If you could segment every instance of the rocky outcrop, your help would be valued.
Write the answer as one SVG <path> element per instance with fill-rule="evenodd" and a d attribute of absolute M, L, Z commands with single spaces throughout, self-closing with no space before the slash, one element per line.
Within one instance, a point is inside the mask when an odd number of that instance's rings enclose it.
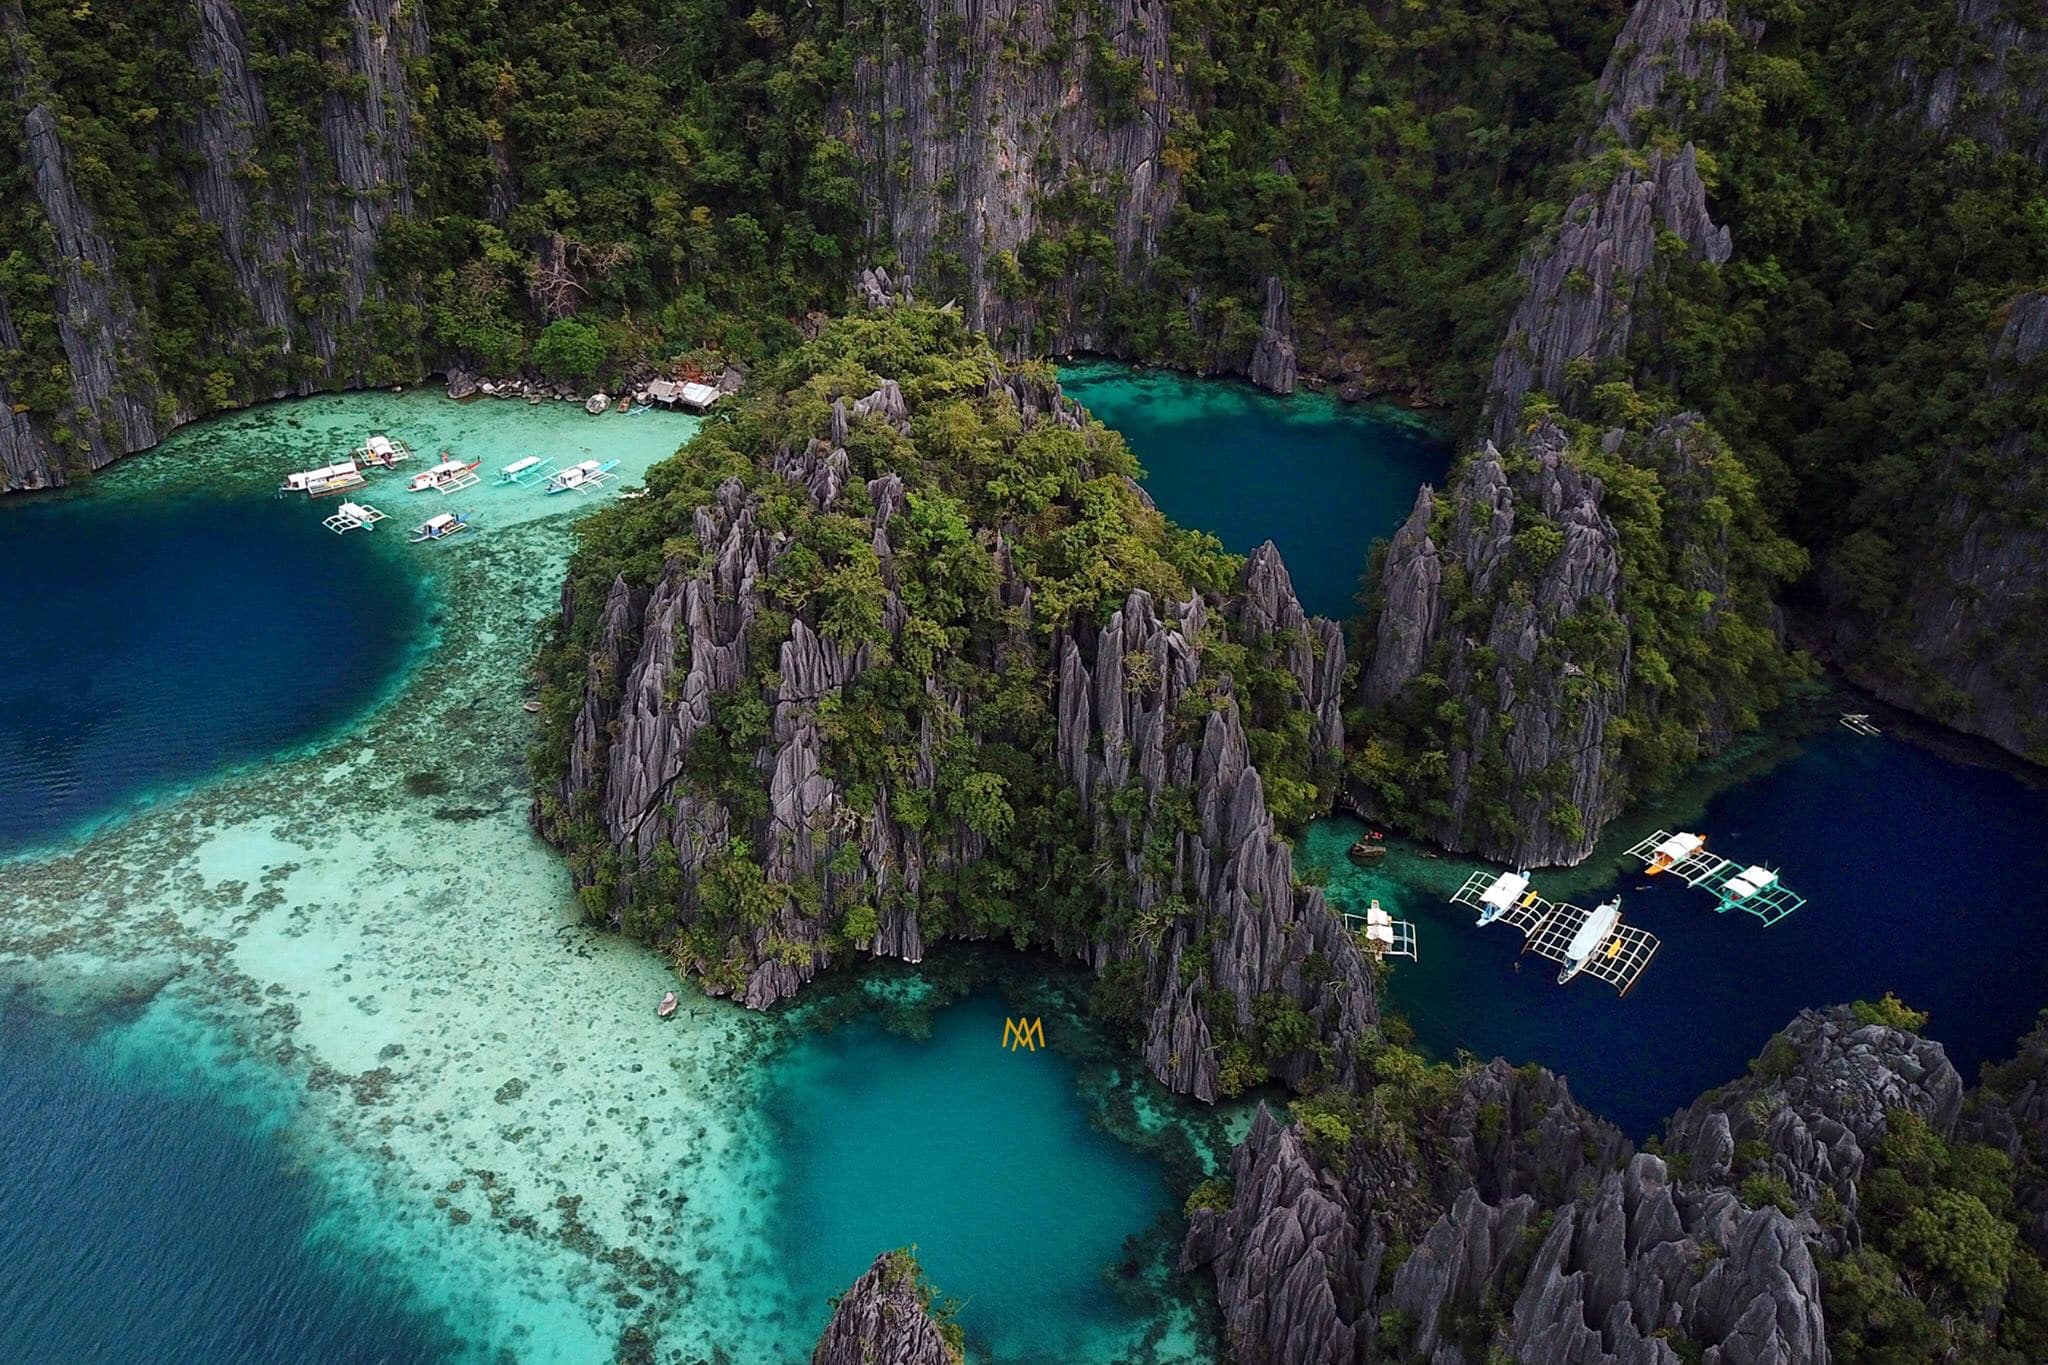
<path fill-rule="evenodd" d="M 1702 30 L 1729 21 L 1726 0 L 1643 0 L 1632 9 L 1600 81 L 1601 119 L 1583 151 L 1607 172 L 1604 185 L 1577 193 L 1551 237 L 1526 255 L 1520 270 L 1525 288 L 1494 361 L 1486 402 L 1486 433 L 1503 447 L 1521 430 L 1523 399 L 1532 392 L 1545 394 L 1573 413 L 1587 394 L 1575 371 L 1622 368 L 1633 338 L 1655 322 L 1643 313 L 1644 287 L 1651 279 L 1660 233 L 1673 234 L 1696 258 L 1722 265 L 1733 252 L 1729 232 L 1712 221 L 1692 144 L 1669 150 L 1643 134 L 1652 112 L 1688 114 L 1711 106 L 1726 80 L 1726 58 L 1718 39 Z"/>
<path fill-rule="evenodd" d="M 2048 610 L 2048 492 L 2044 492 L 2037 432 L 2018 409 L 2019 424 L 1995 433 L 1987 446 L 1950 451 L 1929 472 L 1915 529 L 1904 541 L 1900 599 L 1879 606 L 1855 602 L 1837 575 L 1822 575 L 1833 604 L 1828 641 L 1837 660 L 1856 681 L 1884 699 L 1995 742 L 2015 754 L 2048 764 L 2048 711 L 2040 703 L 2041 680 L 2048 677 L 2048 635 L 2037 626 Z M 2035 393 L 2048 367 L 2048 295 L 2034 290 L 2018 296 L 2006 307 L 1983 388 L 1986 409 L 2014 412 L 2007 398 Z"/>
<path fill-rule="evenodd" d="M 614 923 L 659 937 L 708 987 L 758 1009 L 789 997 L 831 961 L 835 929 L 857 908 L 874 912 L 858 949 L 916 962 L 932 937 L 923 920 L 989 851 L 986 837 L 964 821 L 909 818 L 932 800 L 950 736 L 986 742 L 977 700 L 937 668 L 925 679 L 909 772 L 851 784 L 829 756 L 828 715 L 875 664 L 881 641 L 846 649 L 818 622 L 770 597 L 790 536 L 762 514 L 762 492 L 731 478 L 701 507 L 650 585 L 613 581 L 598 602 L 564 594 L 564 629 L 592 641 L 562 775 L 535 813 L 540 832 L 578 852 L 571 866 Z M 1262 1051 L 1261 1011 L 1297 1010 L 1308 1030 L 1262 1068 L 1294 1083 L 1321 1069 L 1348 1080 L 1378 1011 L 1369 964 L 1318 888 L 1298 885 L 1251 753 L 1255 726 L 1302 735 L 1304 773 L 1330 791 L 1342 743 L 1343 636 L 1334 623 L 1306 616 L 1270 543 L 1250 555 L 1233 592 L 1162 602 L 1140 588 L 1100 622 L 1084 611 L 1044 634 L 1012 549 L 1018 527 L 984 527 L 976 536 L 1005 629 L 964 643 L 964 656 L 991 670 L 1035 669 L 1046 693 L 1049 770 L 1074 793 L 1095 887 L 1121 929 L 1089 942 L 1055 935 L 1052 946 L 1134 985 L 1149 1069 L 1174 1090 L 1212 1100 L 1229 1086 L 1225 1063 Z M 834 399 L 821 436 L 778 451 L 762 475 L 797 490 L 816 512 L 858 517 L 884 586 L 879 618 L 895 655 L 910 615 L 900 591 L 912 489 L 892 470 L 861 481 L 846 448 L 861 425 L 900 435 L 916 429 L 904 388 L 888 380 L 867 395 Z M 710 795 L 688 772 L 703 744 L 731 745 L 719 714 L 758 692 L 767 731 L 742 754 L 766 800 L 749 812 Z M 1048 380 L 993 368 L 980 390 L 1025 429 L 1082 430 L 1085 415 Z M 759 867 L 771 895 L 732 937 L 692 933 L 729 904 L 734 859 Z M 1240 697 L 1234 677 L 1209 663 L 1212 645 L 1230 640 L 1287 684 Z"/>
<path fill-rule="evenodd" d="M 831 1318 L 812 1355 L 812 1365 L 961 1365 L 961 1351 L 949 1343 L 929 1311 L 927 1292 L 922 1288 L 918 1267 L 908 1250 L 885 1253 L 838 1299 Z"/>
<path fill-rule="evenodd" d="M 1294 391 L 1297 375 L 1297 360 L 1285 287 L 1277 277 L 1268 277 L 1265 282 L 1265 301 L 1259 336 L 1253 347 L 1245 375 L 1251 382 L 1276 394 L 1287 395 Z"/>
<path fill-rule="evenodd" d="M 1940 1044 L 1876 1023 L 1859 1023 L 1846 1007 L 1823 1011 L 1805 1010 L 1772 1041 L 1749 1076 L 1707 1095 L 1672 1120 L 1663 1146 L 1691 1181 L 1731 1186 L 1759 1170 L 1784 1180 L 1803 1209 L 1812 1210 L 1826 1190 L 1840 1203 L 1840 1236 L 1853 1246 L 1859 1239 L 1857 1187 L 1874 1146 L 1884 1137 L 1890 1111 L 1913 1112 L 1943 1138 L 1955 1133 L 1964 1098 L 1964 1085 Z"/>
<path fill-rule="evenodd" d="M 1461 467 L 1448 508 L 1426 487 L 1392 545 L 1383 568 L 1374 649 L 1362 678 L 1363 695 L 1378 706 L 1398 697 L 1427 671 L 1443 680 L 1449 696 L 1466 700 L 1462 724 L 1452 721 L 1439 736 L 1448 753 L 1447 806 L 1421 833 L 1449 847 L 1521 865 L 1577 862 L 1590 851 L 1602 826 L 1622 808 L 1609 727 L 1622 708 L 1632 679 L 1626 639 L 1615 655 L 1573 657 L 1559 645 L 1560 626 L 1594 613 L 1611 619 L 1618 613 L 1622 568 L 1618 533 L 1602 508 L 1603 485 L 1573 460 L 1563 428 L 1545 422 L 1514 447 L 1512 462 L 1490 443 Z M 1484 605 L 1479 627 L 1451 622 L 1443 586 L 1452 571 L 1465 586 L 1465 603 Z M 1533 564 L 1517 534 L 1535 524 L 1553 536 L 1554 551 Z M 1510 823 L 1482 820 L 1474 803 L 1491 798 L 1508 803 Z M 1576 820 L 1559 820 L 1559 800 L 1570 803 Z M 1486 764 L 1506 771 L 1481 774 Z"/>
<path fill-rule="evenodd" d="M 1382 561 L 1368 624 L 1375 642 L 1360 680 L 1366 748 L 1352 766 L 1351 804 L 1456 849 L 1523 866 L 1580 861 L 1627 802 L 1671 776 L 1676 762 L 1712 754 L 1779 700 L 1798 666 L 1776 641 L 1771 594 L 1804 560 L 1772 527 L 1739 460 L 1696 414 L 1680 413 L 1591 436 L 1545 417 L 1504 451 L 1490 442 L 1458 467 L 1445 494 L 1425 488 Z M 1615 499 L 1596 468 L 1630 490 Z"/>
<path fill-rule="evenodd" d="M 1284 1125 L 1263 1109 L 1233 1158 L 1231 1205 L 1194 1213 L 1183 1253 L 1184 1267 L 1211 1266 L 1234 1360 L 1341 1363 L 1421 1358 L 1443 1365 L 1499 1359 L 1677 1365 L 1676 1342 L 1690 1341 L 1718 1361 L 1803 1362 L 1827 1359 L 1814 1255 L 1794 1223 L 1775 1208 L 1746 1209 L 1729 1190 L 1676 1182 L 1659 1157 L 1633 1153 L 1619 1133 L 1577 1107 L 1560 1080 L 1537 1068 L 1513 1069 L 1498 1061 L 1467 1074 L 1451 1101 L 1402 1134 L 1355 1135 L 1344 1151 L 1317 1150 L 1303 1127 Z"/>

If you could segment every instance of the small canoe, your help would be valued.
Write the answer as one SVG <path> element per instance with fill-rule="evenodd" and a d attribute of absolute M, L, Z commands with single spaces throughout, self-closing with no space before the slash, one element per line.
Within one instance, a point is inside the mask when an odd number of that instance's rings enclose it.
<path fill-rule="evenodd" d="M 523 709 L 530 713 L 538 713 L 541 709 L 541 703 L 536 700 L 528 700 L 523 703 Z"/>
<path fill-rule="evenodd" d="M 679 1002 L 676 992 L 670 990 L 663 997 L 658 1007 L 658 1016 L 665 1020 L 671 1018 L 676 1012 Z"/>

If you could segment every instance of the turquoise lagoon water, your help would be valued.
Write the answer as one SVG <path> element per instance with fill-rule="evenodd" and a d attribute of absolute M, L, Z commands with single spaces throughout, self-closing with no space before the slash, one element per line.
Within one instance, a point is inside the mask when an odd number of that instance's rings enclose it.
<path fill-rule="evenodd" d="M 1391 535 L 1410 510 L 1420 484 L 1442 482 L 1450 453 L 1420 417 L 1387 404 L 1349 404 L 1307 391 L 1282 400 L 1239 381 L 1204 380 L 1115 362 L 1090 361 L 1060 366 L 1062 388 L 1123 435 L 1145 468 L 1144 486 L 1167 515 L 1186 526 L 1214 532 L 1231 551 L 1244 553 L 1270 537 L 1281 552 L 1306 610 L 1341 620 L 1355 613 L 1354 599 L 1373 539 Z"/>
<path fill-rule="evenodd" d="M 1152 1248 L 1170 1243 L 1178 1229 L 1178 1200 L 1158 1162 L 1102 1130 L 1103 1109 L 1079 1101 L 1074 1066 L 1061 1052 L 1004 1046 L 1006 1021 L 1036 1018 L 1056 1043 L 1080 1025 L 1072 1013 L 1009 1000 L 985 984 L 914 1031 L 891 1029 L 888 1010 L 864 1009 L 837 1028 L 811 1033 L 778 1065 L 769 1112 L 785 1157 L 783 1207 L 819 1213 L 783 1219 L 779 1246 L 802 1297 L 814 1302 L 842 1288 L 865 1269 L 878 1248 L 915 1244 L 927 1274 L 947 1297 L 959 1300 L 971 1360 L 1056 1363 L 1133 1358 L 1132 1338 L 1159 1307 L 1149 1252 L 1126 1244 L 1153 1230 Z"/>
<path fill-rule="evenodd" d="M 1893 992 L 1932 1015 L 1929 1029 L 1970 1077 L 1982 1061 L 2006 1056 L 2048 998 L 2048 801 L 2039 780 L 1954 739 L 1914 743 L 1915 727 L 1887 725 L 1884 738 L 1858 738 L 1835 724 L 1838 711 L 1875 709 L 1870 701 L 1828 693 L 1774 717 L 1771 731 L 1621 822 L 1583 868 L 1536 878 L 1539 888 L 1589 904 L 1620 891 L 1629 920 L 1661 936 L 1664 946 L 1627 999 L 1586 980 L 1560 989 L 1539 959 L 1517 959 L 1518 940 L 1503 926 L 1480 930 L 1446 898 L 1478 864 L 1402 846 L 1370 872 L 1343 856 L 1364 829 L 1349 819 L 1323 820 L 1306 832 L 1300 860 L 1329 874 L 1333 899 L 1361 908 L 1373 898 L 1418 923 L 1420 962 L 1396 964 L 1389 995 L 1427 1049 L 1541 1062 L 1566 1074 L 1580 1098 L 1640 1137 L 1703 1090 L 1730 1079 L 1797 1010 Z M 1159 504 L 1183 524 L 1220 528 L 1233 549 L 1272 535 L 1285 554 L 1306 602 L 1325 612 L 1362 566 L 1368 541 L 1394 531 L 1421 481 L 1440 476 L 1445 463 L 1402 422 L 1368 431 L 1384 413 L 1303 406 L 1246 388 L 1107 364 L 1071 372 L 1067 387 L 1131 441 Z M 1619 851 L 1659 826 L 1705 830 L 1715 851 L 1777 867 L 1810 904 L 1768 929 L 1748 914 L 1713 915 L 1701 892 L 1627 873 Z"/>
<path fill-rule="evenodd" d="M 0 1195 L 0 1255 L 19 1268 L 0 1298 L 0 1360 L 785 1360 L 805 1357 L 835 1294 L 880 1250 L 916 1241 L 988 1359 L 1027 1361 L 1075 1347 L 1094 1359 L 1205 1359 L 1208 1332 L 1166 1271 L 1174 1229 L 1157 1219 L 1216 1158 L 1222 1130 L 1183 1117 L 1120 1063 L 1077 1055 L 1084 1026 L 1046 1024 L 1069 1050 L 1014 1058 L 986 1035 L 992 996 L 954 1004 L 943 961 L 877 988 L 928 998 L 909 1034 L 856 1024 L 816 1033 L 867 987 L 848 982 L 802 1010 L 770 1019 L 686 992 L 676 1021 L 658 1025 L 652 1005 L 675 981 L 656 954 L 586 927 L 559 860 L 527 831 L 525 667 L 536 626 L 553 607 L 581 499 L 485 486 L 461 496 L 481 530 L 442 545 L 410 546 L 396 533 L 446 503 L 375 481 L 363 497 L 392 514 L 382 532 L 337 539 L 317 526 L 325 507 L 270 497 L 280 472 L 323 462 L 376 429 L 497 465 L 527 453 L 620 459 L 628 486 L 690 435 L 696 419 L 379 393 L 305 399 L 199 425 L 66 497 L 0 507 L 0 543 L 37 527 L 33 583 L 61 584 L 81 622 L 119 637 L 78 657 L 50 646 L 52 615 L 3 675 L 18 696 L 90 694 L 96 716 L 74 753 L 120 751 L 122 772 L 33 760 L 63 750 L 68 720 L 36 716 L 7 771 L 14 856 L 0 885 L 0 1151 L 12 1187 Z M 214 591 L 180 626 L 177 670 L 149 666 L 166 645 L 109 605 L 166 558 Z M 1007 1202 L 1030 1181 L 1084 1194 L 1076 1256 L 1042 1240 L 1056 1205 Z M 150 711 L 224 679 L 239 707 Z M 1002 1173 L 947 1162 L 978 1133 Z M 886 1183 L 859 1163 L 886 1149 L 908 1154 Z M 311 578 L 340 601 L 308 604 L 291 590 Z"/>

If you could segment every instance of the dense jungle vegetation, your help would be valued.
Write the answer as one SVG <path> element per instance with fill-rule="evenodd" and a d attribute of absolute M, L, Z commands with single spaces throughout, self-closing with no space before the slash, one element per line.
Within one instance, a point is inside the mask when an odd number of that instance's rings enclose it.
<path fill-rule="evenodd" d="M 607 362 L 709 348 L 749 357 L 791 345 L 803 313 L 843 302 L 854 269 L 893 256 L 887 240 L 872 240 L 864 191 L 883 170 L 855 159 L 844 108 L 856 60 L 918 30 L 912 12 L 888 4 L 727 6 L 416 1 L 432 43 L 407 63 L 410 210 L 397 215 L 378 242 L 382 292 L 341 342 L 342 374 L 397 381 L 454 358 L 500 372 L 531 362 L 565 380 L 590 374 L 539 343 L 547 324 L 572 312 L 596 331 Z M 1468 399 L 1506 299 L 1519 244 L 1556 209 L 1546 193 L 1591 113 L 1591 88 L 1623 10 L 1614 0 L 1588 6 L 1548 0 L 1470 0 L 1434 7 L 1321 5 L 1313 15 L 1199 4 L 1175 8 L 1174 49 L 1191 91 L 1167 153 L 1187 185 L 1149 286 L 1103 285 L 1121 349 L 1194 363 L 1257 328 L 1257 279 L 1275 272 L 1297 285 L 1305 325 L 1383 373 Z M 217 230 L 194 209 L 188 182 L 201 162 L 185 133 L 215 95 L 193 60 L 196 14 L 32 2 L 2 26 L 32 78 L 0 99 L 14 123 L 34 101 L 54 103 L 79 185 L 136 292 L 168 390 L 202 412 L 322 372 L 300 338 L 265 329 L 232 284 Z M 321 138 L 323 106 L 363 94 L 345 59 L 352 39 L 344 5 L 245 0 L 235 4 L 272 117 L 243 185 L 262 223 L 293 214 L 336 183 Z M 19 148 L 0 149 L 13 248 L 0 258 L 0 290 L 20 337 L 0 350 L 0 373 L 31 410 L 60 411 L 67 379 L 50 304 L 50 243 Z M 1097 245 L 1110 190 L 1053 169 L 1038 192 L 1045 227 L 1018 251 L 1017 292 L 1048 291 Z M 292 302 L 308 317 L 333 311 L 340 280 L 318 260 L 283 263 Z M 1131 72 L 1095 88 L 1113 114 L 1139 118 Z M 1068 4 L 1076 33 L 1100 31 L 1100 6 Z M 1208 300 L 1192 318 L 1182 296 L 1192 286 Z"/>
<path fill-rule="evenodd" d="M 734 836 L 705 860 L 688 895 L 673 845 L 645 866 L 614 848 L 589 801 L 558 801 L 601 613 L 582 610 L 542 648 L 543 724 L 534 754 L 545 823 L 559 831 L 591 913 L 653 942 L 724 991 L 743 985 L 758 933 L 794 904 L 807 924 L 823 917 L 834 956 L 870 944 L 883 917 L 913 909 L 926 942 L 949 934 L 1067 952 L 1089 943 L 1156 942 L 1188 908 L 1175 879 L 1174 839 L 1194 818 L 1191 791 L 1167 788 L 1155 813 L 1138 778 L 1098 795 L 1108 845 L 1059 767 L 1051 690 L 1056 632 L 1103 623 L 1138 588 L 1162 605 L 1229 590 L 1243 562 L 1208 535 L 1177 528 L 1143 500 L 1131 478 L 1139 469 L 1119 435 L 1092 421 L 1079 431 L 1045 420 L 1026 429 L 1008 392 L 990 387 L 994 353 L 954 315 L 922 307 L 837 319 L 755 376 L 749 393 L 647 476 L 650 497 L 609 507 L 580 522 L 569 591 L 578 602 L 601 603 L 615 577 L 642 586 L 697 571 L 707 551 L 687 528 L 729 479 L 747 492 L 754 525 L 780 542 L 749 626 L 744 677 L 713 700 L 711 725 L 695 734 L 673 802 L 684 797 L 728 811 Z M 815 701 L 823 767 L 851 824 L 825 835 L 835 848 L 819 872 L 779 878 L 751 832 L 775 829 L 762 759 L 779 743 L 772 706 L 784 644 L 798 619 L 847 656 L 864 651 L 868 663 L 848 685 Z M 1173 710 L 1168 745 L 1199 736 L 1212 710 L 1235 702 L 1277 816 L 1296 824 L 1328 808 L 1334 785 L 1312 760 L 1297 682 L 1269 645 L 1246 645 L 1214 610 L 1197 641 L 1201 679 Z M 910 414 L 907 434 L 875 414 L 851 422 L 845 446 L 853 477 L 826 507 L 776 468 L 831 427 L 833 403 L 875 392 L 888 379 L 899 384 Z M 1308 1021 L 1278 1001 L 1249 1038 L 1227 1039 L 1233 1090 L 1264 1080 L 1266 1060 L 1293 1052 Z M 923 881 L 916 893 L 891 876 L 876 895 L 862 874 L 863 846 L 886 820 L 885 840 L 921 840 Z M 1138 1024 L 1142 983 L 1129 970 L 1106 971 L 1095 1005 L 1114 1024 Z M 1162 905 L 1142 910 L 1116 873 L 1130 851 L 1169 893 Z M 867 483 L 893 473 L 905 481 L 906 510 L 878 521 Z M 1156 686 L 1140 653 L 1127 660 L 1129 689 Z M 766 955 L 810 952 L 803 941 L 770 942 Z M 1050 373 L 1026 364 L 1023 381 L 1049 385 Z M 875 544 L 886 523 L 887 562 Z"/>

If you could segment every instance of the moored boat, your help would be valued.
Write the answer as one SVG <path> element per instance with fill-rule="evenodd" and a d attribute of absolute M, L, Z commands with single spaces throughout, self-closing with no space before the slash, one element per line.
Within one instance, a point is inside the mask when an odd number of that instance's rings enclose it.
<path fill-rule="evenodd" d="M 390 438 L 382 434 L 372 434 L 363 446 L 353 453 L 354 459 L 361 465 L 390 469 L 403 462 L 412 458 L 414 453 L 407 443 Z"/>
<path fill-rule="evenodd" d="M 588 490 L 596 488 L 616 477 L 612 472 L 618 464 L 617 460 L 608 461 L 586 460 L 557 473 L 550 478 L 544 491 L 550 495 L 563 492 Z"/>
<path fill-rule="evenodd" d="M 502 467 L 498 481 L 501 484 L 513 484 L 526 487 L 549 477 L 557 470 L 553 460 L 538 456 L 528 455 Z"/>
<path fill-rule="evenodd" d="M 353 460 L 288 474 L 278 487 L 280 495 L 302 491 L 311 499 L 340 494 L 364 485 L 366 480 Z"/>
<path fill-rule="evenodd" d="M 473 486 L 480 481 L 475 472 L 481 461 L 462 462 L 454 459 L 445 459 L 431 468 L 414 475 L 407 486 L 411 492 L 434 491 L 447 494 Z"/>
<path fill-rule="evenodd" d="M 385 514 L 369 505 L 349 501 L 343 503 L 334 514 L 323 519 L 323 525 L 338 534 L 357 529 L 374 529 L 375 524 L 386 518 Z"/>
<path fill-rule="evenodd" d="M 413 529 L 411 543 L 420 543 L 445 539 L 469 530 L 471 526 L 465 514 L 457 512 L 436 514 Z"/>
<path fill-rule="evenodd" d="M 1598 950 L 1605 948 L 1613 955 L 1614 947 L 1610 942 L 1621 919 L 1621 900 L 1617 896 L 1599 906 L 1581 923 L 1563 950 L 1562 964 L 1556 978 L 1558 984 L 1565 984 L 1585 968 Z"/>

